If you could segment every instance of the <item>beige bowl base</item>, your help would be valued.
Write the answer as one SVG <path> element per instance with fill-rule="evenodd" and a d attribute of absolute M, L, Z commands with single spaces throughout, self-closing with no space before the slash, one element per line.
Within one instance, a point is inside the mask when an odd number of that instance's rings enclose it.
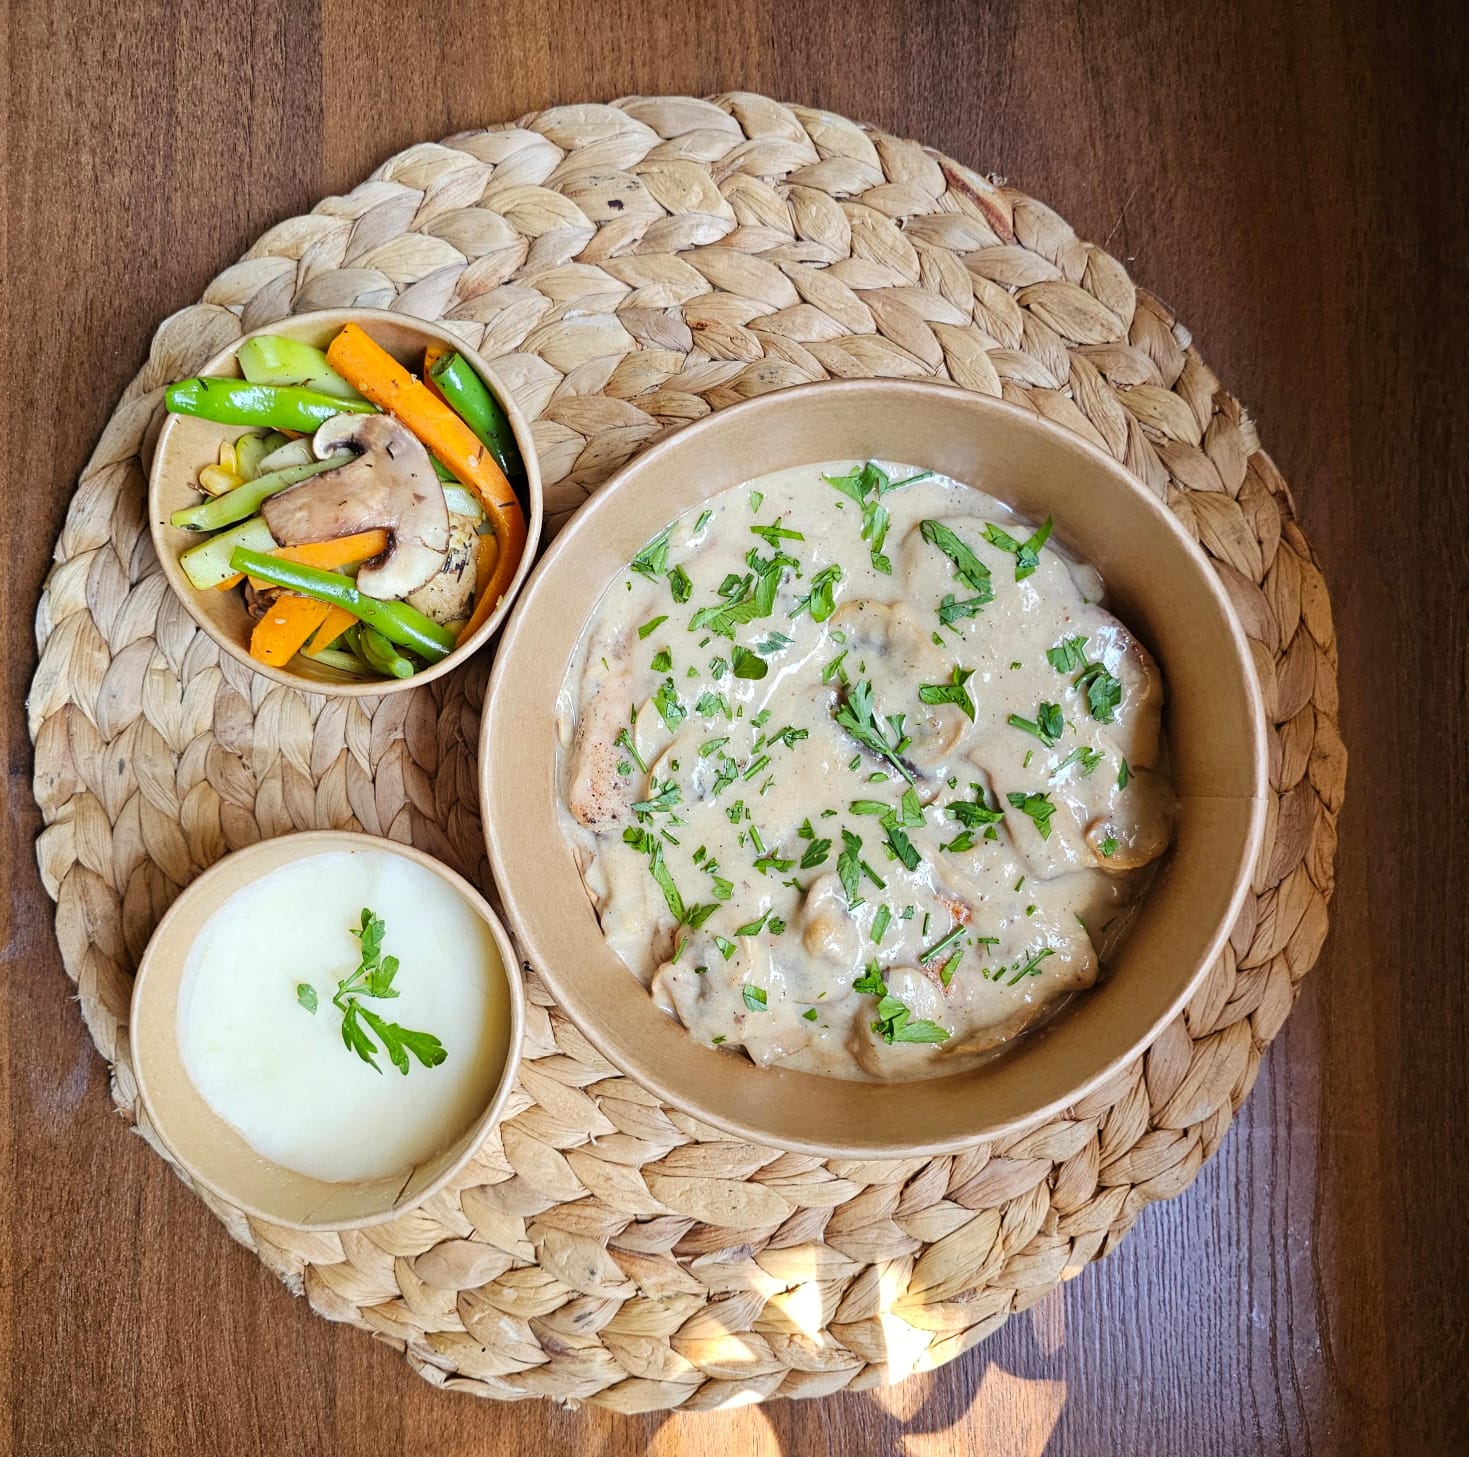
<path fill-rule="evenodd" d="M 919 147 L 830 116 L 741 95 L 703 103 L 664 97 L 558 110 L 392 157 L 360 189 L 273 229 L 194 306 L 165 321 L 81 478 L 39 611 L 42 658 L 29 701 L 43 829 L 37 849 L 66 966 L 124 1114 L 139 1120 L 127 1021 L 131 975 L 154 924 L 178 891 L 229 849 L 295 829 L 343 826 L 412 842 L 484 885 L 474 754 L 485 663 L 390 697 L 328 700 L 267 681 L 219 651 L 172 599 L 149 545 L 143 480 L 161 389 L 249 330 L 305 309 L 365 304 L 441 319 L 483 353 L 534 424 L 551 530 L 625 460 L 668 429 L 757 393 L 826 376 L 941 377 L 1042 413 L 1106 449 L 1165 499 L 1215 564 L 1250 640 L 1266 703 L 1272 803 L 1252 892 L 1209 976 L 1149 1050 L 1072 1108 L 1035 1128 L 956 1154 L 891 1162 L 832 1160 L 756 1147 L 703 1128 L 603 1062 L 530 975 L 522 1067 L 503 1122 L 452 1184 L 416 1214 L 364 1234 L 289 1232 L 208 1198 L 227 1230 L 327 1315 L 391 1340 L 432 1383 L 508 1400 L 544 1396 L 631 1411 L 868 1388 L 951 1359 L 1118 1242 L 1149 1202 L 1180 1193 L 1217 1148 L 1323 943 L 1346 758 L 1336 727 L 1336 651 L 1327 592 L 1278 474 L 1241 405 L 1223 389 L 1168 310 L 1046 208 Z M 547 206 L 527 202 L 528 178 L 545 179 Z"/>

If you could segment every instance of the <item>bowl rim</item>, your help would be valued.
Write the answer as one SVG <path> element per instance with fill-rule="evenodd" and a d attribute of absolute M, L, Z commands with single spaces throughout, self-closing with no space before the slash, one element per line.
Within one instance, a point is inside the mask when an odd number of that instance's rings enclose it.
<path fill-rule="evenodd" d="M 129 1001 L 128 1023 L 133 1081 L 151 1127 L 179 1169 L 193 1182 L 246 1214 L 283 1228 L 315 1231 L 366 1228 L 397 1219 L 441 1192 L 474 1158 L 500 1120 L 517 1080 L 524 1041 L 525 995 L 520 958 L 515 941 L 484 895 L 461 874 L 415 846 L 358 831 L 342 830 L 295 831 L 261 840 L 223 856 L 188 884 L 159 919 L 138 962 Z M 502 963 L 510 1010 L 505 1061 L 496 1088 L 481 1114 L 459 1135 L 464 1141 L 463 1151 L 409 1201 L 375 1214 L 315 1221 L 291 1220 L 242 1198 L 238 1193 L 202 1173 L 176 1146 L 149 1088 L 145 1039 L 136 1037 L 140 1010 L 148 993 L 149 973 L 160 960 L 162 943 L 174 923 L 225 879 L 248 862 L 281 853 L 283 841 L 293 849 L 272 870 L 333 850 L 371 850 L 394 854 L 442 877 L 487 925 Z M 231 896 L 259 879 L 254 873 L 238 885 Z M 281 1169 L 286 1167 L 256 1152 L 262 1162 Z M 166 1004 L 176 1023 L 177 998 Z M 215 908 L 216 912 L 231 898 L 227 895 Z"/>
<path fill-rule="evenodd" d="M 1214 567 L 1166 504 L 1111 455 L 1073 431 L 1010 402 L 944 381 L 865 377 L 860 379 L 822 380 L 767 393 L 724 408 L 667 434 L 619 468 L 567 522 L 537 563 L 497 652 L 486 691 L 481 723 L 478 766 L 483 832 L 498 893 L 530 966 L 544 979 L 558 1006 L 595 1049 L 617 1069 L 673 1107 L 744 1141 L 829 1158 L 893 1158 L 943 1155 L 1035 1127 L 1094 1092 L 1145 1051 L 1189 1002 L 1222 950 L 1245 902 L 1263 841 L 1269 805 L 1268 744 L 1263 698 L 1244 630 Z M 492 732 L 524 624 L 540 610 L 540 596 L 552 591 L 561 560 L 611 511 L 630 478 L 698 436 L 718 432 L 732 420 L 768 407 L 774 399 L 790 402 L 839 393 L 907 396 L 940 393 L 962 399 L 969 408 L 1001 414 L 1086 456 L 1139 499 L 1192 561 L 1221 615 L 1239 664 L 1252 731 L 1247 750 L 1253 792 L 1237 798 L 1251 807 L 1243 844 L 1233 869 L 1226 910 L 1197 954 L 1197 962 L 1186 983 L 1147 1027 L 1097 1069 L 1036 1108 L 1006 1120 L 976 1124 L 977 1131 L 903 1141 L 842 1142 L 769 1132 L 698 1100 L 668 1082 L 651 1060 L 644 1064 L 623 1053 L 574 994 L 567 995 L 566 981 L 542 952 L 521 886 L 511 868 L 512 851 L 489 813 L 499 769 Z"/>
<path fill-rule="evenodd" d="M 250 339 L 316 324 L 359 322 L 370 334 L 373 321 L 421 330 L 437 342 L 450 344 L 467 358 L 505 412 L 526 468 L 527 539 L 521 560 L 500 604 L 468 640 L 457 644 L 446 657 L 406 678 L 331 681 L 306 678 L 287 669 L 259 662 L 250 655 L 247 645 L 220 631 L 197 610 L 195 600 L 200 594 L 183 572 L 173 543 L 164 537 L 169 528 L 161 501 L 165 449 L 182 416 L 166 414 L 154 444 L 148 470 L 147 505 L 150 535 L 157 558 L 170 587 L 197 627 L 224 651 L 255 673 L 300 691 L 345 698 L 378 697 L 418 687 L 457 669 L 493 638 L 505 624 L 532 571 L 544 524 L 544 487 L 531 428 L 513 393 L 479 352 L 438 321 L 384 309 L 347 307 L 291 313 L 243 334 L 205 361 L 195 373 L 206 376 L 233 362 L 241 346 Z"/>

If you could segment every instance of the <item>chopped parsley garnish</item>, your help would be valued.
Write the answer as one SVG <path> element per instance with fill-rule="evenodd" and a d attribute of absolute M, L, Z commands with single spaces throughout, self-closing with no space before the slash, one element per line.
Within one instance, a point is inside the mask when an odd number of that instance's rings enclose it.
<path fill-rule="evenodd" d="M 727 961 L 732 958 L 738 949 L 736 943 L 721 935 L 715 934 L 713 939 L 723 958 Z"/>
<path fill-rule="evenodd" d="M 899 756 L 909 741 L 902 733 L 902 715 L 887 715 L 885 728 L 878 724 L 873 704 L 873 692 L 870 682 L 864 681 L 849 689 L 845 702 L 840 703 L 833 715 L 838 726 L 865 748 L 890 762 L 911 785 L 914 776 Z"/>
<path fill-rule="evenodd" d="M 962 831 L 951 840 L 940 845 L 940 851 L 948 853 L 961 853 L 972 849 L 976 842 L 972 832 L 966 829 Z"/>
<path fill-rule="evenodd" d="M 679 924 L 685 923 L 688 912 L 663 857 L 663 848 L 659 839 L 648 830 L 630 825 L 623 832 L 623 841 L 649 857 L 650 873 L 662 892 L 670 913 Z"/>
<path fill-rule="evenodd" d="M 1091 775 L 1100 763 L 1103 757 L 1100 752 L 1085 746 L 1079 746 L 1060 762 L 1052 773 L 1051 778 L 1056 778 L 1074 763 L 1080 766 L 1081 773 L 1084 777 Z"/>
<path fill-rule="evenodd" d="M 651 799 L 634 802 L 631 807 L 635 814 L 641 819 L 647 818 L 656 813 L 667 813 L 681 802 L 681 794 L 679 788 L 669 780 L 659 787 L 659 793 Z"/>
<path fill-rule="evenodd" d="M 666 575 L 674 601 L 680 604 L 687 603 L 692 593 L 692 582 L 682 565 L 677 565 Z"/>
<path fill-rule="evenodd" d="M 843 847 L 838 859 L 838 875 L 847 898 L 849 909 L 855 909 L 861 902 L 858 893 L 862 870 L 861 852 L 863 839 L 850 831 L 842 830 Z"/>
<path fill-rule="evenodd" d="M 1032 793 L 1010 792 L 1007 797 L 1010 804 L 1032 820 L 1043 840 L 1049 838 L 1051 827 L 1050 823 L 1056 807 L 1045 793 Z"/>
<path fill-rule="evenodd" d="M 800 861 L 800 868 L 804 870 L 816 868 L 826 862 L 831 850 L 832 840 L 825 838 L 820 838 L 812 841 L 803 854 Z"/>
<path fill-rule="evenodd" d="M 763 679 L 768 671 L 768 664 L 756 653 L 737 644 L 732 651 L 732 671 L 736 678 L 751 680 Z"/>
<path fill-rule="evenodd" d="M 924 540 L 937 547 L 953 564 L 956 578 L 974 593 L 974 597 L 963 603 L 955 603 L 951 597 L 945 599 L 945 605 L 950 608 L 951 618 L 944 618 L 944 608 L 940 608 L 940 616 L 947 626 L 959 616 L 971 616 L 993 599 L 994 593 L 991 573 L 967 544 L 962 541 L 952 529 L 937 521 L 925 519 L 920 524 L 920 531 Z M 961 606 L 965 608 L 972 606 L 974 611 L 955 612 Z"/>
<path fill-rule="evenodd" d="M 842 476 L 825 476 L 827 483 L 854 501 L 862 511 L 861 539 L 868 543 L 871 563 L 874 569 L 884 574 L 892 574 L 891 562 L 882 552 L 890 522 L 888 510 L 880 504 L 883 496 L 890 492 L 929 477 L 931 472 L 920 472 L 895 482 L 871 460 Z"/>
<path fill-rule="evenodd" d="M 735 930 L 734 935 L 738 937 L 752 937 L 760 933 L 770 916 L 771 912 L 768 908 L 758 919 L 746 923 Z"/>
<path fill-rule="evenodd" d="M 749 496 L 749 505 L 752 512 L 758 512 L 763 502 L 764 496 L 762 492 L 756 491 L 752 491 Z"/>
<path fill-rule="evenodd" d="M 701 512 L 694 525 L 692 534 L 696 536 L 701 533 L 704 527 L 712 517 L 713 513 L 712 510 L 706 509 Z"/>
<path fill-rule="evenodd" d="M 969 829 L 991 826 L 1003 820 L 1003 810 L 989 806 L 986 792 L 979 783 L 971 783 L 970 787 L 974 797 L 972 801 L 950 801 L 945 808 L 949 817 Z"/>
<path fill-rule="evenodd" d="M 729 706 L 727 700 L 721 695 L 707 690 L 699 696 L 694 706 L 694 711 L 702 716 L 711 716 L 717 712 L 721 712 L 729 718 Z"/>
<path fill-rule="evenodd" d="M 964 935 L 965 927 L 961 924 L 955 926 L 938 941 L 919 952 L 919 961 L 926 964 L 942 955 Z"/>
<path fill-rule="evenodd" d="M 1115 853 L 1118 847 L 1118 842 L 1113 836 L 1109 835 L 1103 839 L 1100 849 L 1103 856 L 1110 859 Z"/>
<path fill-rule="evenodd" d="M 772 632 L 766 639 L 756 645 L 758 652 L 766 656 L 774 656 L 792 644 L 793 639 L 784 633 Z M 736 654 L 741 650 L 736 649 Z"/>
<path fill-rule="evenodd" d="M 672 660 L 670 651 L 665 648 L 658 651 L 653 658 L 650 665 L 654 672 L 667 673 L 672 669 Z"/>
<path fill-rule="evenodd" d="M 644 640 L 662 624 L 667 621 L 669 617 L 665 614 L 656 617 L 641 625 L 638 629 L 639 640 Z"/>
<path fill-rule="evenodd" d="M 1009 715 L 1007 721 L 1009 725 L 1030 734 L 1040 740 L 1045 747 L 1049 748 L 1054 746 L 1064 731 L 1064 719 L 1059 704 L 1040 702 L 1035 720 L 1028 720 L 1016 714 Z"/>
<path fill-rule="evenodd" d="M 1123 684 L 1100 663 L 1094 663 L 1085 668 L 1073 681 L 1073 687 L 1084 690 L 1091 715 L 1098 722 L 1109 723 L 1114 722 L 1116 709 L 1120 704 Z"/>
<path fill-rule="evenodd" d="M 1015 578 L 1017 582 L 1024 580 L 1036 571 L 1039 561 L 1039 553 L 1052 533 L 1054 521 L 1049 515 L 1046 520 L 1025 542 L 1021 543 L 997 526 L 988 523 L 985 530 L 985 538 L 992 544 L 1016 556 L 1016 569 Z"/>
<path fill-rule="evenodd" d="M 669 542 L 671 527 L 665 529 L 650 541 L 635 555 L 630 564 L 632 570 L 652 579 L 656 579 L 664 575 L 668 568 Z"/>
<path fill-rule="evenodd" d="M 624 748 L 643 773 L 649 773 L 649 766 L 639 753 L 628 728 L 624 728 L 614 742 L 616 746 Z"/>
<path fill-rule="evenodd" d="M 973 674 L 973 669 L 964 669 L 956 665 L 953 670 L 949 684 L 922 685 L 919 689 L 919 700 L 927 705 L 953 704 L 959 707 L 972 722 L 975 718 L 974 704 L 965 686 Z"/>
<path fill-rule="evenodd" d="M 814 1006 L 809 1008 L 801 1014 L 803 1019 L 814 1023 L 818 1017 L 817 1009 Z"/>
<path fill-rule="evenodd" d="M 804 533 L 781 526 L 778 518 L 775 524 L 766 526 L 752 525 L 749 531 L 762 538 L 770 547 L 777 547 L 781 540 L 805 541 Z"/>
<path fill-rule="evenodd" d="M 1084 650 L 1089 639 L 1085 636 L 1066 637 L 1059 645 L 1047 650 L 1045 655 L 1048 661 L 1057 672 L 1064 674 L 1074 673 L 1088 664 Z"/>
<path fill-rule="evenodd" d="M 1119 791 L 1125 789 L 1132 776 L 1132 772 L 1127 761 L 1124 757 L 1121 762 L 1117 779 L 1117 787 Z"/>
<path fill-rule="evenodd" d="M 1009 979 L 1005 984 L 1011 988 L 1027 977 L 1040 975 L 1040 964 L 1055 953 L 1053 948 L 1047 946 L 1039 949 L 1027 957 L 1023 956 L 1015 962 L 1008 965 L 994 967 L 981 973 L 988 979 L 997 983 L 1008 975 Z"/>
<path fill-rule="evenodd" d="M 672 732 L 676 730 L 677 726 L 688 714 L 680 701 L 672 678 L 667 678 L 654 694 L 653 703 L 666 727 Z"/>
<path fill-rule="evenodd" d="M 344 1045 L 380 1074 L 382 1070 L 375 1057 L 379 1050 L 374 1034 L 393 1065 L 406 1077 L 410 1069 L 409 1052 L 425 1068 L 439 1066 L 448 1055 L 437 1035 L 413 1030 L 386 1020 L 360 1002 L 362 997 L 388 1000 L 400 996 L 392 985 L 400 966 L 398 957 L 382 954 L 386 923 L 367 908 L 362 908 L 359 926 L 350 931 L 360 942 L 360 961 L 354 972 L 339 981 L 331 1002 L 342 1014 L 341 1034 Z M 314 1016 L 318 1006 L 317 990 L 308 983 L 298 983 L 295 992 L 298 1004 Z"/>
<path fill-rule="evenodd" d="M 745 1006 L 752 1011 L 762 1011 L 767 1010 L 767 993 L 765 989 L 748 984 L 743 986 L 743 998 Z"/>
<path fill-rule="evenodd" d="M 936 611 L 944 627 L 952 628 L 960 621 L 967 618 L 977 616 L 984 606 L 994 598 L 978 596 L 960 600 L 951 593 L 945 595 Z"/>
<path fill-rule="evenodd" d="M 836 678 L 845 686 L 849 681 L 842 665 L 848 650 L 844 649 L 825 665 L 822 671 L 821 682 L 825 684 Z"/>
<path fill-rule="evenodd" d="M 871 1024 L 873 1032 L 881 1036 L 886 1043 L 940 1043 L 949 1039 L 950 1033 L 938 1024 L 928 1020 L 912 1021 L 910 1009 L 899 999 L 891 995 L 882 977 L 878 961 L 868 962 L 866 973 L 853 983 L 854 991 L 878 998 L 877 1019 Z"/>
<path fill-rule="evenodd" d="M 843 576 L 840 565 L 832 564 L 818 572 L 812 579 L 810 592 L 798 600 L 791 616 L 799 616 L 802 611 L 809 610 L 813 621 L 822 622 L 830 618 L 835 610 L 835 586 Z"/>
<path fill-rule="evenodd" d="M 727 735 L 706 742 L 699 747 L 698 756 L 705 757 L 716 752 L 725 746 L 730 741 Z"/>
<path fill-rule="evenodd" d="M 891 909 L 885 903 L 878 908 L 874 916 L 869 938 L 875 943 L 880 945 L 888 929 L 891 919 Z"/>

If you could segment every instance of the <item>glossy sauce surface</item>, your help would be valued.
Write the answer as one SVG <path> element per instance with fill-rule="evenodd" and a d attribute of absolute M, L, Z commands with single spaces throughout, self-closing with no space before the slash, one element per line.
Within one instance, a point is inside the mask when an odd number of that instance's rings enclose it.
<path fill-rule="evenodd" d="M 898 464 L 841 461 L 789 470 L 725 491 L 685 514 L 647 548 L 600 602 L 562 688 L 560 777 L 567 829 L 607 940 L 658 1001 L 704 1042 L 745 1049 L 752 1059 L 845 1078 L 925 1077 L 1009 1041 L 1065 994 L 1091 985 L 1171 831 L 1173 792 L 1161 760 L 1161 677 L 1147 652 L 1103 606 L 1097 573 L 1064 557 L 1037 528 L 973 487 Z"/>

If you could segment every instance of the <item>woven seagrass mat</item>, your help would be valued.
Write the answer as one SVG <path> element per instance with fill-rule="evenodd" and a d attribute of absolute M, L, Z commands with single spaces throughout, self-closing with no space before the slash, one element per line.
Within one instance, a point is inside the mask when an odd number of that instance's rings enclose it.
<path fill-rule="evenodd" d="M 1116 1244 L 1149 1202 L 1179 1194 L 1220 1144 L 1324 939 L 1346 759 L 1337 729 L 1336 654 L 1328 596 L 1281 479 L 1240 404 L 1223 389 L 1170 312 L 1044 205 L 906 140 L 751 94 L 566 107 L 398 154 L 352 192 L 274 227 L 194 305 L 164 322 L 80 479 L 37 616 L 41 659 L 28 702 L 44 828 L 38 849 L 64 959 L 123 1112 L 157 1146 L 137 1104 L 126 1028 L 131 972 L 159 915 L 184 885 L 227 851 L 291 830 L 347 826 L 413 843 L 486 883 L 473 765 L 486 664 L 386 700 L 331 701 L 274 685 L 220 654 L 167 591 L 146 531 L 143 485 L 163 387 L 239 335 L 295 311 L 358 303 L 446 321 L 493 361 L 535 425 L 552 530 L 614 469 L 662 433 L 753 394 L 830 376 L 942 377 L 1034 410 L 1104 447 L 1166 501 L 1210 556 L 1250 638 L 1270 722 L 1271 813 L 1251 899 L 1197 996 L 1143 1058 L 1067 1113 L 1018 1137 L 929 1161 L 826 1161 L 736 1142 L 668 1107 L 600 1060 L 530 974 L 526 1057 L 506 1119 L 456 1186 L 392 1225 L 307 1236 L 266 1225 L 204 1196 L 227 1229 L 325 1317 L 370 1329 L 436 1384 L 507 1399 L 539 1395 L 632 1411 L 871 1387 L 951 1359 Z"/>

